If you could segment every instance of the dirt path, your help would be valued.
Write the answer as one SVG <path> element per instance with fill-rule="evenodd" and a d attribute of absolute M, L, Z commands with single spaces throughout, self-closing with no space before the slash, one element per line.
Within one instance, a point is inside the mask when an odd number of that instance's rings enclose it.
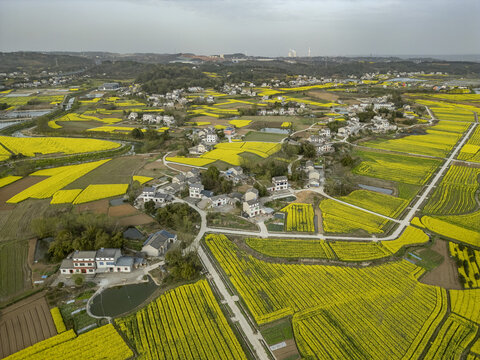
<path fill-rule="evenodd" d="M 444 258 L 443 263 L 439 266 L 425 275 L 420 279 L 420 282 L 430 285 L 435 285 L 440 286 L 447 289 L 454 289 L 461 290 L 462 288 L 459 282 L 457 268 L 455 262 L 449 255 L 448 246 L 448 241 L 436 240 L 431 249 L 441 254 Z"/>

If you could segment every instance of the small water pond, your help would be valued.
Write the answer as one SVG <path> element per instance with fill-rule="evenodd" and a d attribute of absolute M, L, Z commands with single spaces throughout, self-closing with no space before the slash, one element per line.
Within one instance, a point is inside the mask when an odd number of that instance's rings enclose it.
<path fill-rule="evenodd" d="M 105 316 L 114 317 L 130 311 L 134 309 L 141 304 L 148 298 L 149 298 L 158 287 L 149 276 L 148 282 L 136 284 L 112 287 L 105 290 L 100 293 L 93 298 L 90 304 L 90 310 L 93 315 L 98 316 Z"/>
<path fill-rule="evenodd" d="M 373 186 L 361 184 L 359 184 L 359 188 L 360 187 L 363 189 L 369 190 L 385 194 L 390 195 L 394 194 L 393 193 L 393 190 L 390 189 Z"/>

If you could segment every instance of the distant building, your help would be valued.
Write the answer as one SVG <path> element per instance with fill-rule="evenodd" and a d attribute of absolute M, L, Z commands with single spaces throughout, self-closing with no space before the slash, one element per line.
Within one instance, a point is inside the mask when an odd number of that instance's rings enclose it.
<path fill-rule="evenodd" d="M 115 82 L 111 82 L 113 83 L 105 83 L 98 88 L 99 90 L 103 90 L 110 91 L 119 89 L 120 87 L 119 83 Z"/>

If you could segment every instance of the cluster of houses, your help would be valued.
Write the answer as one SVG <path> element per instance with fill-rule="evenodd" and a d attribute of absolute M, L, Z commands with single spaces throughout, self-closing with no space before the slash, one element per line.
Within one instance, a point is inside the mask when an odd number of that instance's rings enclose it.
<path fill-rule="evenodd" d="M 200 155 L 211 150 L 213 146 L 219 142 L 219 138 L 216 129 L 213 127 L 205 127 L 207 128 L 199 129 L 195 128 L 188 136 L 193 139 L 197 139 L 199 142 L 198 144 L 188 149 L 190 154 L 195 155 Z M 235 136 L 236 132 L 234 127 L 229 126 L 222 130 L 225 136 L 230 139 Z"/>
<path fill-rule="evenodd" d="M 129 273 L 134 270 L 145 266 L 146 262 L 144 257 L 124 256 L 120 248 L 102 248 L 98 250 L 88 251 L 82 251 L 76 250 L 63 260 L 60 267 L 60 273 L 64 275 L 82 274 L 89 275 L 94 275 L 108 273 Z M 177 235 L 164 230 L 161 230 L 150 235 L 144 242 L 141 250 L 142 254 L 152 257 L 161 257 L 165 255 L 168 250 L 177 240 Z"/>
<path fill-rule="evenodd" d="M 164 125 L 170 127 L 175 126 L 176 122 L 174 116 L 170 115 L 145 114 L 143 114 L 141 120 L 137 112 L 131 112 L 128 116 L 128 120 L 137 121 L 142 121 L 143 123 L 150 124 Z"/>
<path fill-rule="evenodd" d="M 60 268 L 60 274 L 83 274 L 92 275 L 111 272 L 118 272 L 129 273 L 134 269 L 145 265 L 145 260 L 142 258 L 122 255 L 121 249 L 109 248 L 102 248 L 95 251 L 75 251 L 62 261 Z"/>

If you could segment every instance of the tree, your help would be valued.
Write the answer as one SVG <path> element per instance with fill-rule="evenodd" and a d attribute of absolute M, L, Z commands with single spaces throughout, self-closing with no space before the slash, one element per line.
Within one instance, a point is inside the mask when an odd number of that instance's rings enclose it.
<path fill-rule="evenodd" d="M 155 212 L 155 204 L 153 200 L 148 200 L 144 205 L 145 211 L 149 214 L 153 215 Z"/>
<path fill-rule="evenodd" d="M 314 146 L 310 143 L 303 143 L 301 148 L 301 152 L 305 158 L 314 158 L 316 155 L 316 150 Z"/>
<path fill-rule="evenodd" d="M 268 195 L 268 191 L 267 191 L 266 187 L 261 184 L 255 181 L 254 188 L 258 190 L 259 194 L 259 197 L 264 197 Z"/>
<path fill-rule="evenodd" d="M 143 139 L 144 137 L 144 135 L 142 131 L 138 128 L 135 128 L 131 131 L 130 135 L 135 139 Z"/>

